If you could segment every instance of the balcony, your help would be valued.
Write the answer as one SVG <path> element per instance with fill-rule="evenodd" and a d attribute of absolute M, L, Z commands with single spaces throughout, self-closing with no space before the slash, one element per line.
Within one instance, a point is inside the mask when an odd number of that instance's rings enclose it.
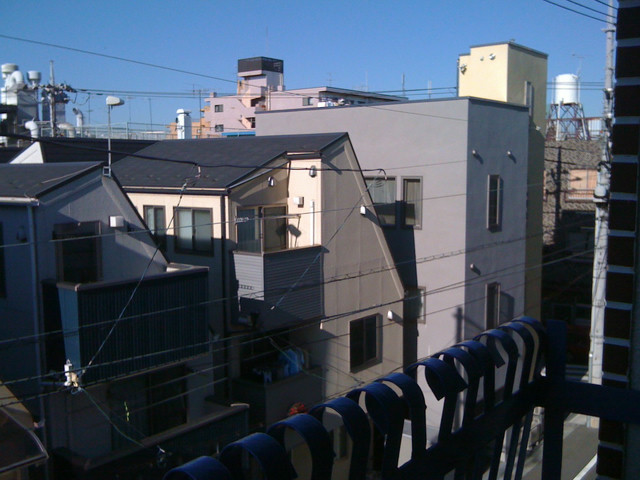
<path fill-rule="evenodd" d="M 83 378 L 85 383 L 113 377 L 180 361 L 208 351 L 207 268 L 187 267 L 146 278 L 138 285 L 138 278 L 117 282 L 74 283 L 47 281 L 43 282 L 44 323 L 47 334 L 46 349 L 47 370 L 60 371 L 68 358 L 75 368 L 86 367 L 96 354 L 93 366 L 86 371 Z M 121 312 L 130 299 L 130 302 L 120 319 Z M 132 297 L 132 293 L 137 286 L 136 294 Z"/>
<path fill-rule="evenodd" d="M 320 317 L 324 314 L 323 301 L 323 255 L 321 246 L 306 247 L 258 253 L 239 251 L 232 252 L 237 282 L 240 311 L 239 323 L 249 323 L 265 330 L 270 330 Z"/>
<path fill-rule="evenodd" d="M 239 378 L 232 380 L 232 398 L 236 401 L 246 402 L 250 405 L 249 416 L 250 425 L 265 427 L 287 416 L 289 411 L 293 404 L 300 402 L 308 407 L 320 402 L 322 398 L 322 380 L 320 367 L 315 367 L 283 378 L 266 381 L 246 378 Z"/>

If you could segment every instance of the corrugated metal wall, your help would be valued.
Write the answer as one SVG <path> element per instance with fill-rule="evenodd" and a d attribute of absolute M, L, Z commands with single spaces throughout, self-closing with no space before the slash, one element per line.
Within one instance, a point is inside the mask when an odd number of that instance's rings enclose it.
<path fill-rule="evenodd" d="M 128 307 L 91 367 L 84 376 L 85 382 L 95 381 L 177 361 L 208 351 L 208 297 L 207 272 L 192 273 L 151 279 L 141 283 Z M 80 329 L 82 366 L 86 365 L 99 349 L 132 294 L 137 281 L 111 286 L 86 287 L 78 291 L 78 314 Z"/>

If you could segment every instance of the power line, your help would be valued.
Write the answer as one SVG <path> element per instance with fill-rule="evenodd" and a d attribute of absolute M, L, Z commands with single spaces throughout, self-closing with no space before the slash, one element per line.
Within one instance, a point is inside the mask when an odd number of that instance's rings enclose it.
<path fill-rule="evenodd" d="M 582 4 L 574 0 L 564 0 L 570 3 L 574 4 L 580 7 L 594 12 L 611 18 L 613 19 L 617 18 L 615 16 L 595 9 Z"/>
<path fill-rule="evenodd" d="M 601 0 L 592 0 L 602 5 L 609 7 L 610 5 L 607 3 Z M 618 7 L 612 6 L 611 4 L 611 8 L 615 9 L 613 10 L 618 10 Z"/>
<path fill-rule="evenodd" d="M 360 270 L 356 272 L 337 275 L 305 287 L 311 289 L 320 286 L 342 281 L 351 280 L 364 276 L 383 272 L 399 268 L 404 265 L 419 264 L 459 255 L 496 247 L 515 242 L 523 241 L 533 237 L 540 236 L 555 231 L 551 229 L 537 234 L 483 244 L 470 249 L 463 249 L 438 253 L 423 257 L 396 262 L 391 265 L 380 268 L 375 268 L 365 271 Z M 98 327 L 111 324 L 115 319 L 110 319 L 86 325 L 81 325 L 71 331 L 57 330 L 39 334 L 1 340 L 0 345 L 11 343 L 22 343 L 28 340 L 40 341 L 44 337 L 61 334 L 68 336 L 77 335 L 82 329 Z M 218 298 L 202 302 L 153 311 L 127 317 L 122 317 L 122 320 L 131 320 L 142 319 L 151 315 L 174 312 L 183 309 L 195 308 L 202 306 L 241 298 L 236 296 Z M 568 229 L 584 224 L 580 220 L 563 226 L 557 230 Z M 381 256 L 374 261 L 385 260 Z M 266 289 L 263 294 L 270 293 Z M 557 251 L 550 254 L 558 254 Z"/>
<path fill-rule="evenodd" d="M 138 359 L 151 357 L 185 349 L 189 349 L 221 342 L 232 339 L 236 340 L 249 336 L 248 340 L 212 351 L 198 354 L 190 358 L 196 358 L 253 343 L 262 339 L 249 338 L 255 336 L 255 332 L 248 332 L 247 334 L 194 344 L 161 351 L 105 362 L 90 367 L 95 368 L 127 362 Z M 323 323 L 335 321 L 348 316 L 362 313 L 391 305 L 403 301 L 405 297 L 401 299 L 393 300 L 329 316 L 319 320 L 294 327 L 287 328 L 285 333 L 289 333 Z M 482 275 L 471 281 L 463 280 L 423 292 L 427 296 L 479 283 L 484 283 L 489 278 L 495 278 L 496 273 L 501 274 L 524 264 L 506 266 L 501 271 L 493 272 L 489 275 Z M 509 273 L 510 276 L 528 270 L 563 262 L 579 257 L 591 252 L 593 250 L 585 250 L 568 256 L 548 261 L 535 266 Z M 41 376 L 33 376 L 4 382 L 5 385 L 57 376 L 61 376 L 64 372 L 54 372 Z M 86 385 L 86 387 L 130 375 L 131 371 L 125 374 L 93 382 Z M 459 306 L 455 305 L 446 307 L 436 312 L 429 312 L 427 316 Z M 137 372 L 142 373 L 156 368 L 151 368 Z M 188 358 L 180 361 L 187 361 Z M 422 295 L 422 292 L 416 295 Z"/>
<path fill-rule="evenodd" d="M 542 0 L 545 2 L 558 7 L 588 18 L 590 18 L 604 23 L 608 23 L 606 20 L 584 13 L 568 7 L 561 5 L 550 0 Z"/>

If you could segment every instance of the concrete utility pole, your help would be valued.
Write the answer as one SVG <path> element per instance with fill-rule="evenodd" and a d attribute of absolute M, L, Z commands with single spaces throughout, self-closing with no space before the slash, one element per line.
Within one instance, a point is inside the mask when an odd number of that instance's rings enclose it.
<path fill-rule="evenodd" d="M 55 84 L 54 67 L 54 63 L 52 59 L 50 62 L 50 83 L 47 85 L 41 86 L 42 94 L 48 101 L 50 126 L 51 130 L 51 136 L 55 137 L 59 135 L 56 114 L 56 103 L 68 103 L 68 99 L 64 92 L 76 92 L 73 88 L 65 84 Z"/>
<path fill-rule="evenodd" d="M 595 228 L 592 296 L 591 334 L 591 342 L 589 356 L 589 383 L 602 384 L 602 369 L 604 334 L 604 320 L 606 301 L 606 276 L 608 268 L 607 256 L 609 225 L 609 202 L 611 159 L 611 135 L 613 112 L 614 38 L 615 22 L 613 0 L 609 0 L 607 27 L 605 28 L 606 38 L 606 57 L 603 120 L 604 121 L 602 159 L 598 167 L 597 185 L 594 193 L 595 211 Z"/>

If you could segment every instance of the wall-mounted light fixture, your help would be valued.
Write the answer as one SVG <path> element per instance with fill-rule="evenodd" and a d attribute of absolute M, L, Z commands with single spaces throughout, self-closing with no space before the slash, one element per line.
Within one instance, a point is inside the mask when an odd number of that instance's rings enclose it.
<path fill-rule="evenodd" d="M 309 169 L 309 176 L 311 177 L 315 177 L 317 174 L 317 170 L 315 165 L 312 165 Z"/>
<path fill-rule="evenodd" d="M 360 214 L 364 216 L 366 215 L 367 211 L 367 210 L 365 205 L 361 205 L 360 210 Z"/>
<path fill-rule="evenodd" d="M 267 180 L 267 183 L 268 187 L 273 187 L 276 185 L 276 181 L 274 177 L 273 176 L 269 176 Z"/>

